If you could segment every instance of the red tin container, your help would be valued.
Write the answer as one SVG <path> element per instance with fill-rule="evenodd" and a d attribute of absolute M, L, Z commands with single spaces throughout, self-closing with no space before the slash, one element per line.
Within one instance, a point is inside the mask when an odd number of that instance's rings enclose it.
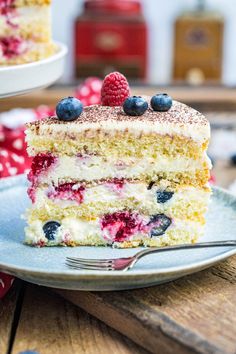
<path fill-rule="evenodd" d="M 145 20 L 142 13 L 142 9 L 140 1 L 133 0 L 85 0 L 82 15 L 77 18 L 75 25 L 75 58 L 76 76 L 79 78 L 90 76 L 100 76 L 102 77 L 111 71 L 117 70 L 121 72 L 129 78 L 138 79 L 145 79 L 147 66 L 147 29 Z"/>

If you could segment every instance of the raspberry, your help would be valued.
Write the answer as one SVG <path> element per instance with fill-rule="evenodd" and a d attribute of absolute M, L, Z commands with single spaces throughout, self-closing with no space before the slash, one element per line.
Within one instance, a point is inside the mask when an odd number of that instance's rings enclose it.
<path fill-rule="evenodd" d="M 108 240 L 112 242 L 121 242 L 129 239 L 134 235 L 139 232 L 143 231 L 143 225 L 142 221 L 140 217 L 137 213 L 132 213 L 128 211 L 119 211 L 112 214 L 105 214 L 101 220 L 101 227 L 103 231 L 103 237 Z"/>
<path fill-rule="evenodd" d="M 129 85 L 126 78 L 121 73 L 117 72 L 113 72 L 106 76 L 103 82 L 102 88 L 101 91 L 101 101 L 102 105 L 107 106 L 122 106 L 127 97 L 129 97 L 130 93 Z"/>

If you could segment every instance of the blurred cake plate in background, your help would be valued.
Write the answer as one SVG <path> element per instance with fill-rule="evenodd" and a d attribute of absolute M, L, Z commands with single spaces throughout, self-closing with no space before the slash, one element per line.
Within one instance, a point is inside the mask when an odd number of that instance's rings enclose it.
<path fill-rule="evenodd" d="M 57 80 L 63 73 L 64 58 L 67 52 L 67 48 L 63 45 L 59 43 L 53 42 L 51 31 L 51 0 L 0 0 L 0 98 L 25 93 L 35 89 L 46 87 Z"/>

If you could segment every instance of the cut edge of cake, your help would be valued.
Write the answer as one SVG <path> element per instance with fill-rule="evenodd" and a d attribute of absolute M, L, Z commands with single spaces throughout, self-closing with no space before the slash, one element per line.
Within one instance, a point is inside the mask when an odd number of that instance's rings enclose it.
<path fill-rule="evenodd" d="M 26 133 L 29 154 L 34 157 L 30 178 L 31 184 L 29 193 L 34 203 L 27 216 L 30 225 L 26 230 L 26 243 L 40 246 L 49 245 L 111 245 L 115 247 L 160 246 L 179 243 L 194 242 L 202 235 L 210 194 L 208 182 L 211 165 L 206 153 L 210 137 L 209 123 L 205 117 L 195 110 L 175 100 L 169 112 L 154 112 L 149 108 L 141 117 L 127 116 L 120 107 L 86 106 L 79 118 L 72 122 L 65 122 L 53 117 L 28 124 Z M 60 225 L 53 240 L 49 240 L 45 235 L 44 225 L 54 221 Z M 158 192 L 173 195 L 163 203 L 156 200 Z M 185 161 L 185 165 L 175 164 L 177 155 Z M 147 169 L 155 164 L 156 160 L 160 170 L 154 168 L 150 175 Z M 170 163 L 172 170 L 165 172 L 164 167 Z M 108 167 L 115 172 L 112 176 L 107 173 Z M 146 164 L 140 174 L 141 166 L 144 160 Z M 110 202 L 102 199 L 103 193 Z M 129 179 L 127 171 L 134 174 Z M 160 168 L 161 156 L 163 169 Z M 183 198 L 183 190 L 187 191 Z M 193 193 L 188 193 L 188 187 Z M 94 194 L 94 201 L 90 196 Z"/>

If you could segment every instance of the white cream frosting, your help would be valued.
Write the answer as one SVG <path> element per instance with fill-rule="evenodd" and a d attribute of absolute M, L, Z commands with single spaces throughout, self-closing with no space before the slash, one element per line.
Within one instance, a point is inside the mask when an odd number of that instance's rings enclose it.
<path fill-rule="evenodd" d="M 56 118 L 43 121 L 38 127 L 37 135 L 42 136 L 54 136 L 58 135 L 70 138 L 70 136 L 76 137 L 79 133 L 94 137 L 101 132 L 109 134 L 112 138 L 118 131 L 126 131 L 138 137 L 142 134 L 156 134 L 173 136 L 175 135 L 190 138 L 201 144 L 210 138 L 210 127 L 209 123 L 205 117 L 195 110 L 177 101 L 173 101 L 172 108 L 167 112 L 155 112 L 148 110 L 142 117 L 135 117 L 125 116 L 120 107 L 93 106 L 85 107 L 84 110 L 78 120 L 63 124 L 57 122 Z M 30 131 L 27 131 L 29 142 L 32 138 Z"/>
<path fill-rule="evenodd" d="M 12 34 L 16 35 L 19 31 L 23 30 L 27 30 L 27 27 L 31 28 L 32 24 L 34 26 L 38 24 L 43 25 L 49 26 L 51 19 L 51 12 L 49 6 L 31 6 L 27 7 L 20 7 L 11 12 L 10 11 L 8 16 L 0 16 L 0 32 L 3 37 L 6 34 L 11 30 Z M 33 36 L 37 37 L 37 33 L 32 33 L 32 37 Z"/>
<path fill-rule="evenodd" d="M 160 155 L 155 159 L 149 158 L 143 159 L 129 158 L 125 158 L 121 160 L 105 160 L 104 158 L 97 156 L 90 156 L 87 158 L 82 158 L 66 156 L 62 156 L 58 157 L 57 162 L 44 174 L 40 175 L 39 181 L 43 183 L 50 183 L 51 180 L 57 183 L 59 179 L 67 178 L 88 181 L 110 178 L 136 178 L 143 174 L 148 174 L 164 172 L 183 172 L 188 171 L 190 173 L 202 168 L 203 162 L 207 162 L 209 169 L 211 165 L 210 161 L 205 153 L 202 160 L 196 160 L 180 157 L 182 158 L 170 159 Z"/>
<path fill-rule="evenodd" d="M 98 123 L 84 123 L 80 125 L 75 123 L 71 122 L 67 125 L 58 124 L 54 124 L 52 128 L 54 133 L 78 134 L 88 130 L 102 130 L 107 133 L 111 136 L 115 135 L 117 131 L 124 131 L 128 130 L 132 134 L 137 137 L 141 134 L 148 134 L 153 133 L 163 135 L 176 135 L 185 137 L 190 138 L 199 143 L 202 143 L 210 138 L 210 127 L 207 125 L 201 125 L 201 124 L 193 126 L 189 124 L 183 125 L 184 124 L 156 123 L 158 122 L 153 123 L 151 122 L 147 124 L 147 122 L 139 121 L 132 122 L 126 121 L 101 121 Z M 40 126 L 40 135 L 48 135 L 49 126 L 45 124 Z M 30 139 L 30 132 L 29 137 Z"/>
<path fill-rule="evenodd" d="M 166 189 L 163 185 L 154 185 L 151 189 L 147 189 L 147 185 L 144 183 L 130 183 L 126 182 L 121 188 L 117 188 L 115 184 L 107 183 L 86 188 L 83 193 L 83 204 L 98 203 L 114 203 L 118 201 L 124 201 L 131 198 L 136 201 L 140 208 L 144 208 L 150 210 L 155 210 L 158 208 L 159 212 L 164 212 L 168 210 L 169 206 L 181 202 L 187 204 L 193 202 L 193 201 L 207 206 L 210 192 L 192 187 L 185 187 L 176 191 L 168 201 L 164 203 L 157 203 L 157 191 Z M 43 187 L 36 190 L 36 202 L 33 206 L 37 208 L 46 206 L 49 199 L 47 193 L 53 191 L 52 187 Z M 79 206 L 78 202 L 71 200 L 63 200 L 56 198 L 51 200 L 62 208 L 69 206 Z"/>

